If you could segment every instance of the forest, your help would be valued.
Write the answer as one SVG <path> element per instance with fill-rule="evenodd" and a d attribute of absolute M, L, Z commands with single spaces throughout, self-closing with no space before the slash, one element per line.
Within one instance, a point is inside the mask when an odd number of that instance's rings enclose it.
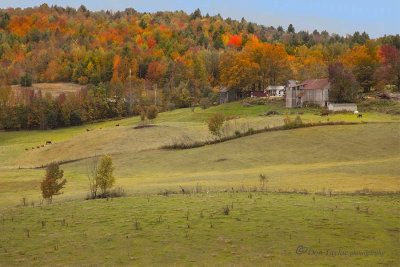
<path fill-rule="evenodd" d="M 378 90 L 400 90 L 400 35 L 392 35 L 371 39 L 366 32 L 343 36 L 325 31 L 297 31 L 291 23 L 288 28 L 258 25 L 243 18 L 239 21 L 217 15 L 202 14 L 199 8 L 190 14 L 180 11 L 171 12 L 141 13 L 130 7 L 122 11 L 90 11 L 83 5 L 78 8 L 43 5 L 39 7 L 0 9 L 0 129 L 44 129 L 77 125 L 91 121 L 110 118 L 131 116 L 149 105 L 156 104 L 161 111 L 197 105 L 201 102 L 211 104 L 218 103 L 218 89 L 222 86 L 236 90 L 262 90 L 269 85 L 285 84 L 288 79 L 302 81 L 311 78 L 328 78 L 344 81 L 360 94 Z M 74 82 L 85 87 L 74 94 L 62 94 L 56 97 L 32 90 L 32 83 L 52 83 L 57 82 Z M 11 85 L 20 84 L 24 89 L 18 92 L 13 91 Z"/>

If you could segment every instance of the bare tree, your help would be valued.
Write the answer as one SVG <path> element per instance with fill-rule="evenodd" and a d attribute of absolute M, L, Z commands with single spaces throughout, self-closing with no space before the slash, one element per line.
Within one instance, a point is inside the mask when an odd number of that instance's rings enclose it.
<path fill-rule="evenodd" d="M 97 192 L 98 186 L 96 180 L 96 178 L 98 174 L 98 167 L 99 155 L 98 157 L 95 153 L 95 156 L 88 159 L 87 164 L 87 174 L 89 185 L 90 192 L 90 196 L 93 200 L 94 199 L 97 197 Z"/>

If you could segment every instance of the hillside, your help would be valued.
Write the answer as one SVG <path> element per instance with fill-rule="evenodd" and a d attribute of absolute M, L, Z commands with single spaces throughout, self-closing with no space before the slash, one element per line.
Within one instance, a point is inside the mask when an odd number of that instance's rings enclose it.
<path fill-rule="evenodd" d="M 372 76 L 377 69 L 377 63 L 385 58 L 385 51 L 379 49 L 384 45 L 400 49 L 400 35 L 371 39 L 368 34 L 356 32 L 352 35 L 342 36 L 325 31 L 319 32 L 296 31 L 292 24 L 288 29 L 249 22 L 244 18 L 240 21 L 224 18 L 220 15 L 212 16 L 204 14 L 197 10 L 190 14 L 180 11 L 170 12 L 142 13 L 132 8 L 128 8 L 123 11 L 91 11 L 82 5 L 79 9 L 43 4 L 39 7 L 20 9 L 0 9 L 0 36 L 3 43 L 0 49 L 0 81 L 10 84 L 20 82 L 21 77 L 27 75 L 37 82 L 73 82 L 81 84 L 107 82 L 121 83 L 126 86 L 130 83 L 142 85 L 144 81 L 157 84 L 159 88 L 173 88 L 188 82 L 192 94 L 197 94 L 194 89 L 200 89 L 204 95 L 210 87 L 225 83 L 221 75 L 225 68 L 219 64 L 225 53 L 229 57 L 240 52 L 249 43 L 259 41 L 264 44 L 274 44 L 280 53 L 272 53 L 267 57 L 280 56 L 284 68 L 275 73 L 256 82 L 279 83 L 289 79 L 302 80 L 327 76 L 327 67 L 329 63 L 340 61 L 351 67 L 368 66 L 372 69 L 364 73 L 354 69 L 354 73 L 363 88 L 367 91 L 376 84 Z M 387 77 L 380 87 L 393 81 Z M 377 58 L 378 50 L 381 58 Z M 132 78 L 128 75 L 132 70 Z"/>
<path fill-rule="evenodd" d="M 326 190 L 353 192 L 360 190 L 387 191 L 397 191 L 400 184 L 397 176 L 399 163 L 399 116 L 371 112 L 365 113 L 361 120 L 352 114 L 338 114 L 330 116 L 330 121 L 362 121 L 371 123 L 358 125 L 328 126 L 264 133 L 246 137 L 215 145 L 189 150 L 159 150 L 161 146 L 187 138 L 194 140 L 210 139 L 205 122 L 211 115 L 220 112 L 230 116 L 236 115 L 242 118 L 227 122 L 226 131 L 230 134 L 237 130 L 244 131 L 249 127 L 256 129 L 267 126 L 271 127 L 283 124 L 283 115 L 257 116 L 270 110 L 279 110 L 283 113 L 283 109 L 273 105 L 258 105 L 251 107 L 244 107 L 239 103 L 231 103 L 204 110 L 197 108 L 193 112 L 189 109 L 182 109 L 161 113 L 155 122 L 156 127 L 133 129 L 140 124 L 139 117 L 47 131 L 0 132 L 0 181 L 3 206 L 19 202 L 23 196 L 36 201 L 39 197 L 39 182 L 44 174 L 44 169 L 33 169 L 54 161 L 65 162 L 74 161 L 61 165 L 69 182 L 64 194 L 59 199 L 82 198 L 87 194 L 87 182 L 86 171 L 88 162 L 85 158 L 103 154 L 110 154 L 114 157 L 116 166 L 117 185 L 122 187 L 128 192 L 157 192 L 165 190 L 178 190 L 180 185 L 190 190 L 198 184 L 211 190 L 243 187 L 248 188 L 258 186 L 258 175 L 262 173 L 271 178 L 268 185 L 271 190 L 320 192 Z M 321 121 L 320 114 L 308 109 L 298 109 L 304 121 Z M 35 148 L 49 140 L 54 143 L 41 148 Z"/>

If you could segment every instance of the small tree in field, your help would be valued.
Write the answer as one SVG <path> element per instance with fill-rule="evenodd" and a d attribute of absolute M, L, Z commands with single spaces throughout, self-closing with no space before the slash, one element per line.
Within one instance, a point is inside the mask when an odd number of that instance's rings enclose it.
<path fill-rule="evenodd" d="M 50 204 L 52 201 L 52 196 L 57 195 L 61 194 L 60 191 L 64 187 L 66 183 L 66 179 L 65 179 L 61 181 L 61 180 L 63 176 L 63 170 L 60 170 L 59 165 L 58 163 L 52 163 L 50 164 L 49 164 L 46 170 L 46 175 L 44 179 L 41 183 L 41 189 L 43 198 L 49 200 Z"/>
<path fill-rule="evenodd" d="M 147 108 L 147 117 L 150 121 L 154 120 L 157 116 L 159 111 L 157 107 L 158 106 L 152 105 Z"/>
<path fill-rule="evenodd" d="M 223 125 L 225 119 L 223 114 L 217 113 L 211 117 L 208 123 L 208 128 L 211 134 L 219 138 L 220 140 L 221 136 L 221 129 Z"/>
<path fill-rule="evenodd" d="M 115 177 L 113 176 L 113 172 L 114 170 L 112 157 L 108 155 L 106 155 L 102 157 L 100 164 L 97 171 L 96 184 L 101 190 L 103 196 L 114 184 L 115 182 Z"/>
<path fill-rule="evenodd" d="M 91 199 L 95 199 L 97 196 L 98 185 L 97 185 L 96 181 L 98 170 L 98 159 L 99 159 L 97 155 L 96 155 L 87 161 L 87 175 L 89 184 L 90 196 Z"/>

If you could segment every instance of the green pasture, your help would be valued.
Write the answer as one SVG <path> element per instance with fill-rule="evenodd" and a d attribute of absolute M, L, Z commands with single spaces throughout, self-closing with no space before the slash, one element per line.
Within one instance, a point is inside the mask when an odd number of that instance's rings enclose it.
<path fill-rule="evenodd" d="M 117 186 L 121 186 L 129 193 L 154 193 L 166 190 L 177 191 L 182 186 L 189 190 L 197 185 L 207 186 L 211 191 L 233 188 L 251 188 L 259 186 L 258 176 L 264 173 L 268 178 L 268 186 L 270 191 L 299 191 L 320 192 L 329 190 L 335 192 L 378 191 L 387 192 L 398 191 L 400 187 L 399 173 L 400 169 L 399 116 L 377 113 L 363 113 L 363 118 L 358 118 L 352 113 L 342 113 L 321 117 L 318 110 L 308 109 L 290 110 L 289 115 L 293 118 L 300 116 L 306 122 L 348 121 L 369 122 L 358 125 L 345 125 L 325 126 L 263 133 L 233 140 L 219 144 L 188 150 L 160 150 L 161 146 L 182 140 L 204 140 L 212 138 L 207 129 L 206 120 L 213 114 L 218 112 L 239 117 L 226 123 L 222 134 L 231 135 L 237 130 L 244 132 L 250 128 L 257 129 L 282 125 L 285 111 L 279 104 L 258 105 L 244 108 L 240 102 L 204 109 L 196 108 L 193 113 L 190 109 L 181 109 L 163 113 L 152 123 L 157 126 L 138 129 L 133 128 L 141 123 L 137 117 L 54 130 L 38 131 L 4 132 L 0 134 L 0 207 L 18 204 L 23 197 L 35 202 L 40 202 L 39 184 L 45 173 L 45 169 L 37 168 L 54 161 L 70 163 L 62 164 L 68 182 L 63 195 L 56 197 L 56 201 L 85 198 L 88 190 L 87 171 L 89 159 L 95 155 L 112 154 L 116 168 Z M 271 110 L 277 110 L 283 115 L 258 116 Z M 49 139 L 54 143 L 39 149 L 30 149 L 44 143 Z"/>
<path fill-rule="evenodd" d="M 252 192 L 203 193 L 198 194 L 161 196 L 157 195 L 137 196 L 105 200 L 75 201 L 49 205 L 8 209 L 0 212 L 0 265 L 5 266 L 91 266 L 95 265 L 108 266 L 199 266 L 222 265 L 259 266 L 378 266 L 397 266 L 399 262 L 400 242 L 399 209 L 400 199 L 398 195 L 375 196 L 330 196 Z M 224 212 L 229 207 L 229 214 Z"/>

